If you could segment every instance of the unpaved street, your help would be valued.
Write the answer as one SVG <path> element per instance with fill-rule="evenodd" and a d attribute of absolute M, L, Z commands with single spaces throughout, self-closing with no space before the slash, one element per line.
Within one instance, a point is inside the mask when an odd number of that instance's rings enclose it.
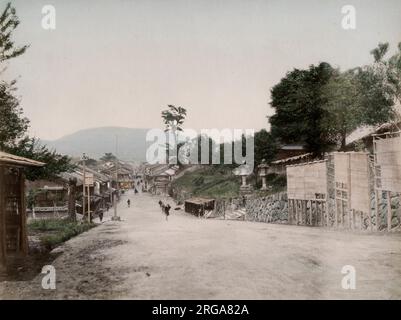
<path fill-rule="evenodd" d="M 126 299 L 278 299 L 293 298 L 298 299 L 315 298 L 320 299 L 335 298 L 401 298 L 401 234 L 376 234 L 340 232 L 326 229 L 249 222 L 199 219 L 173 209 L 167 222 L 157 203 L 159 199 L 146 194 L 136 195 L 131 193 L 123 196 L 119 206 L 119 214 L 123 221 L 119 222 L 106 221 L 102 225 L 71 240 L 57 250 L 60 254 L 53 263 L 57 272 L 57 289 L 53 291 L 43 290 L 41 286 L 42 274 L 29 282 L 18 282 L 0 283 L 0 297 L 5 298 L 61 299 L 65 298 Z M 344 265 L 353 265 L 356 270 L 356 290 L 344 290 L 341 286 L 341 270 Z M 131 208 L 127 208 L 126 201 L 128 196 L 131 200 Z"/>

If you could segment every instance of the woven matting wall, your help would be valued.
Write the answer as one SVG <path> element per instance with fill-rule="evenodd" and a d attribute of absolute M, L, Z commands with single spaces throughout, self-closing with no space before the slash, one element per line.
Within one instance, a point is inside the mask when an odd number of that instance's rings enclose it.
<path fill-rule="evenodd" d="M 369 176 L 369 167 L 368 154 L 363 152 L 351 152 L 349 153 L 334 153 L 335 177 L 335 181 L 336 185 L 341 184 L 347 192 L 351 191 L 350 204 L 350 208 L 359 211 L 370 212 L 370 199 Z"/>
<path fill-rule="evenodd" d="M 389 191 L 397 192 L 401 192 L 401 137 L 393 137 L 376 141 L 376 165 L 380 167 L 380 171 L 381 189 Z"/>
<path fill-rule="evenodd" d="M 317 200 L 316 194 L 326 194 L 327 190 L 327 170 L 326 161 L 320 161 L 318 162 L 314 162 L 301 165 L 287 166 L 286 170 L 287 174 L 287 190 L 289 199 L 310 200 Z"/>

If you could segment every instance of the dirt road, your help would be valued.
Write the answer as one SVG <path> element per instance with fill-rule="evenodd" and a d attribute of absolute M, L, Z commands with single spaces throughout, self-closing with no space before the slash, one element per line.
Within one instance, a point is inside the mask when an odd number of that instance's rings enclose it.
<path fill-rule="evenodd" d="M 61 299 L 65 298 L 82 299 L 230 299 L 285 299 L 368 298 L 401 299 L 401 234 L 358 234 L 314 228 L 237 221 L 209 220 L 195 218 L 179 211 L 171 210 L 171 217 L 166 221 L 157 204 L 159 198 L 145 194 L 135 195 L 131 193 L 123 197 L 119 207 L 119 213 L 123 221 L 119 222 L 106 221 L 101 225 L 71 240 L 57 250 L 61 253 L 53 263 L 57 273 L 57 289 L 48 291 L 41 288 L 42 274 L 29 282 L 18 282 L 0 283 L 0 297 L 5 298 Z M 341 270 L 344 265 L 352 265 L 356 271 L 356 290 L 344 290 L 341 285 L 342 276 Z M 131 199 L 131 209 L 126 206 L 127 196 Z"/>

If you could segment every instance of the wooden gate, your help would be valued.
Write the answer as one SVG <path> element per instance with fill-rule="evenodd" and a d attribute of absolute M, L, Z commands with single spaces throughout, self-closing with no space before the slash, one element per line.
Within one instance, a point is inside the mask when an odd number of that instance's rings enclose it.
<path fill-rule="evenodd" d="M 386 225 L 387 231 L 391 231 L 393 227 L 392 222 L 393 215 L 391 198 L 393 193 L 400 197 L 401 191 L 401 131 L 397 131 L 397 132 L 378 134 L 373 135 L 374 159 L 374 171 L 375 177 L 374 181 L 375 199 L 375 211 L 376 229 L 380 231 L 382 224 L 379 213 L 381 205 L 384 199 L 386 202 L 386 211 L 385 215 L 386 219 L 383 226 Z M 398 222 L 398 227 L 401 225 Z"/>
<path fill-rule="evenodd" d="M 31 166 L 41 167 L 44 163 L 39 162 L 25 158 L 16 156 L 6 153 L 0 151 L 0 265 L 6 265 L 7 255 L 12 255 L 18 253 L 27 253 L 28 247 L 26 224 L 25 184 L 24 167 Z"/>
<path fill-rule="evenodd" d="M 27 253 L 26 217 L 24 187 L 24 176 L 21 168 L 10 167 L 6 166 L 0 166 L 0 198 L 1 196 L 0 206 L 2 230 L 1 235 L 3 261 L 7 255 L 15 253 Z"/>
<path fill-rule="evenodd" d="M 294 165 L 290 165 L 286 167 L 287 179 L 288 207 L 288 223 L 299 225 L 322 226 L 329 224 L 329 217 L 327 207 L 327 160 L 323 160 Z"/>

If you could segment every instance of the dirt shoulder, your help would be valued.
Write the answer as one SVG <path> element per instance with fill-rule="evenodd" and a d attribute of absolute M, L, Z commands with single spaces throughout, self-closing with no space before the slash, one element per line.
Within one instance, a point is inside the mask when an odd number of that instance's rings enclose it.
<path fill-rule="evenodd" d="M 104 265 L 107 258 L 107 251 L 125 243 L 121 240 L 110 239 L 106 234 L 113 233 L 118 227 L 112 222 L 107 222 L 72 239 L 53 250 L 51 254 L 54 257 L 59 256 L 53 261 L 48 263 L 56 268 L 57 283 L 56 290 L 43 290 L 41 284 L 43 275 L 39 274 L 31 281 L 10 281 L 0 283 L 0 297 L 3 299 L 83 299 L 90 298 L 97 299 L 112 298 L 117 292 L 113 290 L 113 283 L 121 281 L 118 275 L 118 270 L 113 270 Z"/>

